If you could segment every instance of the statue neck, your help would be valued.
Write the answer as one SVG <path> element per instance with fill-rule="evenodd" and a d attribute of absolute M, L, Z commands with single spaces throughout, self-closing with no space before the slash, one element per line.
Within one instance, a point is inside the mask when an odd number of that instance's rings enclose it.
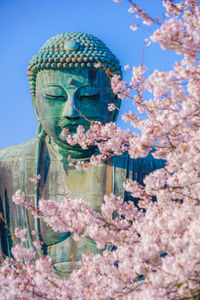
<path fill-rule="evenodd" d="M 56 153 L 56 154 L 58 157 L 58 159 L 64 162 L 69 163 L 69 157 L 70 155 L 70 160 L 74 161 L 77 160 L 86 160 L 90 159 L 91 156 L 98 153 L 97 148 L 93 146 L 89 148 L 86 150 L 82 149 L 79 145 L 72 146 L 66 143 L 64 146 L 58 141 L 53 140 L 53 138 L 49 137 L 48 142 L 48 143 L 52 145 L 52 147 Z"/>

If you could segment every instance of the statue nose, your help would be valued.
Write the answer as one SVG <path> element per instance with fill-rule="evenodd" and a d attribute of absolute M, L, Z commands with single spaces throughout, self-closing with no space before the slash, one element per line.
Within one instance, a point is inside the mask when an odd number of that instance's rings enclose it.
<path fill-rule="evenodd" d="M 63 117 L 67 116 L 68 117 L 75 117 L 79 116 L 78 109 L 77 111 L 76 106 L 75 95 L 71 96 L 70 96 L 66 102 L 65 102 L 62 115 Z"/>

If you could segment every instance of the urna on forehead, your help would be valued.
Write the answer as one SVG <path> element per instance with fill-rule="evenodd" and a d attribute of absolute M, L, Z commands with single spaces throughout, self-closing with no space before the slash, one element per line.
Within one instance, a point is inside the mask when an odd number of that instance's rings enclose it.
<path fill-rule="evenodd" d="M 62 70 L 71 69 L 86 68 L 92 69 L 96 68 L 96 63 L 102 69 L 107 70 L 113 74 L 121 74 L 121 67 L 117 58 L 101 40 L 89 34 L 77 32 L 70 32 L 68 33 L 60 34 L 53 37 L 48 40 L 39 51 L 32 59 L 29 63 L 28 72 L 28 78 L 30 83 L 31 91 L 32 95 L 35 95 L 36 85 L 36 76 L 38 71 L 45 69 Z"/>

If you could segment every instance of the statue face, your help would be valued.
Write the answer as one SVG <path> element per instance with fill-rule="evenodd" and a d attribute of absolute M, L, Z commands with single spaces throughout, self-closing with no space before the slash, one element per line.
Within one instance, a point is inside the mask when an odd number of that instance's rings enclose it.
<path fill-rule="evenodd" d="M 104 70 L 96 69 L 73 69 L 71 70 L 42 70 L 38 72 L 36 82 L 36 109 L 38 116 L 43 128 L 54 140 L 63 144 L 67 144 L 65 138 L 61 133 L 64 128 L 68 128 L 71 135 L 77 132 L 76 131 L 78 125 L 82 125 L 87 130 L 90 126 L 90 121 L 99 121 L 103 123 L 114 121 L 116 112 L 108 112 L 108 103 L 115 102 L 116 99 L 110 87 L 110 81 Z"/>

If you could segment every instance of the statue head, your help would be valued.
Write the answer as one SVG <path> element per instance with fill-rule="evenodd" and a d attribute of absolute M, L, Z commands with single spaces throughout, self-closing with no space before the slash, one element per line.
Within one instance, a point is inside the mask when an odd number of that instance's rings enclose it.
<path fill-rule="evenodd" d="M 89 128 L 92 121 L 98 121 L 104 123 L 116 120 L 118 111 L 108 111 L 108 103 L 114 103 L 118 108 L 120 105 L 120 101 L 113 93 L 110 84 L 110 78 L 115 74 L 121 74 L 121 68 L 118 60 L 106 46 L 102 41 L 89 34 L 69 32 L 71 33 L 60 34 L 55 36 L 48 40 L 30 62 L 28 69 L 28 75 L 32 96 L 33 104 L 40 127 L 42 131 L 51 136 L 53 140 L 65 148 L 66 142 L 62 134 L 64 127 L 69 129 L 70 134 L 74 134 L 78 125 L 81 125 L 87 129 Z"/>

